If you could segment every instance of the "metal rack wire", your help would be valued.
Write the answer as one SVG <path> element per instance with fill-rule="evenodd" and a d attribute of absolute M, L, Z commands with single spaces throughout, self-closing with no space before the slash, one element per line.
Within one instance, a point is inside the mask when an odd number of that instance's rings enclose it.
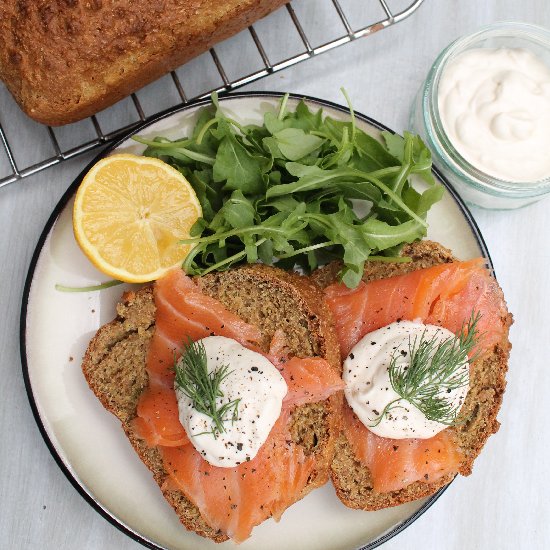
<path fill-rule="evenodd" d="M 405 19 L 418 9 L 424 0 L 315 0 L 315 5 L 309 2 L 309 14 L 305 8 L 308 0 L 294 0 L 293 2 L 240 34 L 237 44 L 241 53 L 243 40 L 253 41 L 250 46 L 259 58 L 259 67 L 246 75 L 233 78 L 222 62 L 222 56 L 228 40 L 200 57 L 215 69 L 217 83 L 206 83 L 206 89 L 186 93 L 182 81 L 186 82 L 179 69 L 170 73 L 172 96 L 170 104 L 157 105 L 153 100 L 151 109 L 145 109 L 139 96 L 141 92 L 132 95 L 124 109 L 127 114 L 131 111 L 129 124 L 120 123 L 113 129 L 109 128 L 109 116 L 102 124 L 101 113 L 88 119 L 87 125 L 91 127 L 85 140 L 86 131 L 71 131 L 70 126 L 58 128 L 46 127 L 32 121 L 10 105 L 11 99 L 5 88 L 0 88 L 1 111 L 0 117 L 0 183 L 1 187 L 112 141 L 143 122 L 151 119 L 164 109 L 186 104 L 193 100 L 205 97 L 214 91 L 227 92 L 359 38 L 373 34 Z M 287 24 L 291 26 L 298 37 L 296 50 L 278 59 L 281 51 L 270 52 L 261 37 L 260 26 L 269 26 L 273 17 L 277 18 L 276 25 Z M 320 13 L 333 32 L 336 20 L 337 35 L 325 42 L 325 35 L 318 44 L 309 36 L 315 29 L 307 30 L 305 22 Z M 22 127 L 27 149 L 29 140 L 37 142 L 36 153 L 27 167 L 18 157 L 18 151 L 21 145 L 13 142 L 13 136 L 7 137 L 14 130 L 14 137 Z M 368 22 L 358 21 L 360 14 L 364 20 L 365 15 L 373 16 Z M 3 120 L 9 112 L 10 121 Z M 284 49 L 280 43 L 275 49 Z M 49 139 L 42 139 L 45 132 Z M 74 139 L 75 132 L 80 139 Z M 397 6 L 393 12 L 391 6 Z"/>

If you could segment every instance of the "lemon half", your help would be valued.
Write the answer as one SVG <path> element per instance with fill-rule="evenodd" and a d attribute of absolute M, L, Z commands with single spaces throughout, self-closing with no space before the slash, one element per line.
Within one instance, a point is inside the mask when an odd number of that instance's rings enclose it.
<path fill-rule="evenodd" d="M 191 227 L 202 214 L 201 206 L 194 191 L 189 183 L 177 170 L 158 159 L 128 154 L 117 154 L 105 158 L 96 163 L 84 178 L 76 194 L 73 212 L 73 227 L 76 240 L 90 261 L 102 272 L 118 280 L 137 283 L 150 281 L 160 278 L 170 269 L 181 264 L 192 245 L 182 245 L 178 241 L 188 238 Z"/>

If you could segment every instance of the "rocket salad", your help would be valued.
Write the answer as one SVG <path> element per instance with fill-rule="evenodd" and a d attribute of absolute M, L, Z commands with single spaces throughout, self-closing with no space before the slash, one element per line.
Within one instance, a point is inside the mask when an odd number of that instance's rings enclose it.
<path fill-rule="evenodd" d="M 444 188 L 434 181 L 431 171 L 431 154 L 419 137 L 405 132 L 403 137 L 383 131 L 381 142 L 357 127 L 353 110 L 350 104 L 350 120 L 345 122 L 323 115 L 322 110 L 312 111 L 302 99 L 293 112 L 287 108 L 288 94 L 282 98 L 277 112 L 265 112 L 263 125 L 242 125 L 224 114 L 214 94 L 211 106 L 202 110 L 191 136 L 174 141 L 159 136 L 151 140 L 133 138 L 147 146 L 144 155 L 162 159 L 180 171 L 192 185 L 202 206 L 203 216 L 193 226 L 190 239 L 183 242 L 195 244 L 182 266 L 188 274 L 202 275 L 214 270 L 224 270 L 238 263 L 259 261 L 285 268 L 300 267 L 308 271 L 332 259 L 341 259 L 343 263 L 341 278 L 348 287 L 355 287 L 360 282 L 365 260 L 407 261 L 399 253 L 400 246 L 426 236 L 426 215 L 430 207 L 442 197 Z M 412 175 L 418 176 L 428 184 L 423 192 L 414 189 Z"/>

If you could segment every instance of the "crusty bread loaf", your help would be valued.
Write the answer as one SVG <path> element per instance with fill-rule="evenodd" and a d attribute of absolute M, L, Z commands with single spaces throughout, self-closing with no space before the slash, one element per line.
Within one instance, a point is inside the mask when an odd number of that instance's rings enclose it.
<path fill-rule="evenodd" d="M 0 21 L 0 77 L 21 107 L 29 116 L 44 124 L 59 125 L 74 122 L 98 112 L 208 49 L 216 43 L 240 31 L 289 0 L 65 0 L 3 0 Z"/>
<path fill-rule="evenodd" d="M 509 353 L 511 347 L 508 337 L 508 330 L 512 322 L 512 316 L 508 313 L 500 320 L 503 327 L 503 338 L 493 349 L 490 354 L 474 362 L 471 369 L 470 388 L 462 410 L 467 419 L 466 423 L 449 429 L 464 456 L 457 472 L 465 475 L 471 474 L 473 462 L 490 436 L 498 430 L 499 424 L 496 418 L 501 404 L 506 383 L 505 378 Z M 375 510 L 400 504 L 430 495 L 452 480 L 457 473 L 450 474 L 432 483 L 417 481 L 401 490 L 388 493 L 379 493 L 373 490 L 370 471 L 356 459 L 346 436 L 342 433 L 337 440 L 335 456 L 332 467 L 332 480 L 339 498 L 349 507 L 367 510 Z M 402 254 L 413 258 L 411 263 L 396 263 L 368 262 L 365 268 L 363 279 L 366 282 L 389 277 L 440 264 L 456 261 L 450 250 L 430 241 L 422 241 L 406 246 Z M 312 276 L 313 280 L 323 288 L 335 281 L 341 266 L 337 261 L 315 272 Z"/>
<path fill-rule="evenodd" d="M 218 300 L 245 321 L 259 327 L 262 332 L 262 347 L 266 352 L 276 329 L 284 331 L 291 354 L 301 357 L 321 356 L 340 374 L 339 348 L 331 322 L 331 317 L 319 289 L 306 278 L 262 265 L 254 265 L 205 276 L 196 280 L 203 293 Z M 155 309 L 151 285 L 136 292 L 126 293 L 117 308 L 118 316 L 114 321 L 100 328 L 90 343 L 81 367 L 89 385 L 105 407 L 120 419 L 125 432 L 141 459 L 152 472 L 156 482 L 162 487 L 167 475 L 157 448 L 148 448 L 135 434 L 130 421 L 136 416 L 136 407 L 141 394 L 147 386 L 146 357 L 149 342 L 155 329 L 154 317 Z M 341 392 L 324 402 L 303 405 L 292 412 L 290 429 L 293 440 L 302 446 L 307 455 L 316 454 L 317 466 L 300 497 L 328 481 L 337 434 L 342 397 Z M 228 538 L 221 532 L 213 530 L 204 520 L 197 509 L 180 491 L 163 489 L 164 495 L 187 528 L 218 542 Z"/>

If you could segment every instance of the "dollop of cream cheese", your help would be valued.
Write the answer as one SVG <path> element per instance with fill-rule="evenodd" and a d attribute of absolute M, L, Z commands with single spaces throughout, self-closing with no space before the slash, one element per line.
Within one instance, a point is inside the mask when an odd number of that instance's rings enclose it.
<path fill-rule="evenodd" d="M 550 176 L 550 131 L 550 67 L 529 50 L 517 48 L 473 48 L 462 53 L 448 62 L 442 74 L 438 89 L 438 104 L 442 125 L 451 142 L 460 155 L 478 169 L 495 178 L 515 182 L 535 182 Z"/>
<path fill-rule="evenodd" d="M 194 447 L 211 465 L 222 467 L 234 467 L 245 461 L 253 459 L 267 438 L 271 430 L 281 413 L 282 402 L 288 390 L 286 383 L 276 367 L 261 354 L 248 349 L 233 339 L 220 336 L 211 336 L 201 340 L 206 350 L 208 372 L 229 364 L 230 374 L 223 380 L 220 386 L 223 397 L 216 400 L 219 406 L 239 398 L 238 416 L 234 422 L 229 419 L 224 422 L 225 431 L 214 437 L 212 433 L 214 426 L 211 418 L 195 409 L 192 401 L 175 385 L 180 421 Z"/>
<path fill-rule="evenodd" d="M 423 413 L 409 402 L 399 397 L 392 387 L 388 371 L 392 357 L 396 357 L 397 364 L 405 366 L 410 365 L 409 346 L 414 344 L 416 338 L 419 343 L 422 336 L 428 340 L 435 338 L 439 342 L 456 337 L 453 333 L 444 328 L 419 322 L 399 321 L 367 334 L 354 346 L 343 365 L 343 379 L 346 384 L 345 393 L 348 403 L 362 423 L 375 434 L 382 437 L 396 439 L 413 438 L 428 439 L 449 426 L 427 419 Z M 451 400 L 454 406 L 461 407 L 468 391 L 468 384 L 444 395 Z M 384 415 L 380 422 L 375 425 L 384 408 L 395 399 L 399 399 L 390 412 Z M 469 376 L 469 362 L 460 367 Z"/>

